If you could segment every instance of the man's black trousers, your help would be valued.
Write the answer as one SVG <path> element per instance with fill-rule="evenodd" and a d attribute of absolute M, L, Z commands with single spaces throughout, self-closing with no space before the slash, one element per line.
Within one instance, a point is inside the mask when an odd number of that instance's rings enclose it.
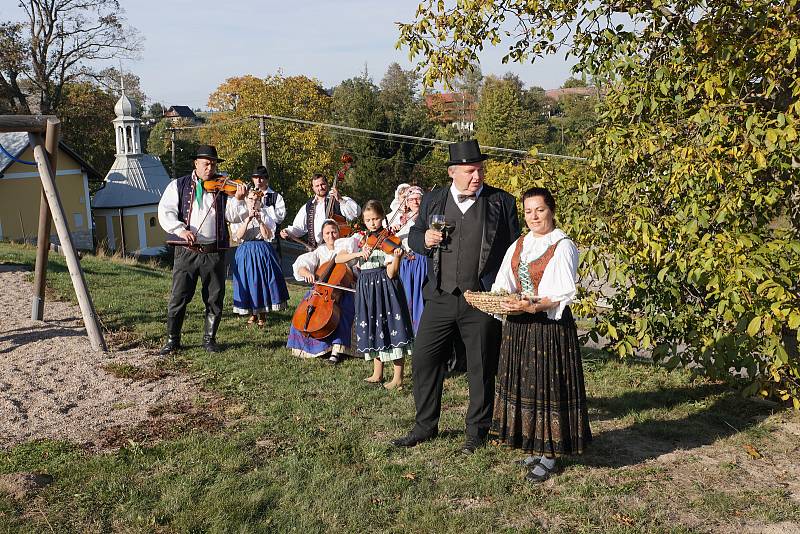
<path fill-rule="evenodd" d="M 168 320 L 182 324 L 186 307 L 194 295 L 198 279 L 202 281 L 202 298 L 205 305 L 206 315 L 221 316 L 224 302 L 226 265 L 224 251 L 209 253 L 197 253 L 182 247 L 176 247 L 173 269 L 172 293 L 168 308 Z"/>
<path fill-rule="evenodd" d="M 426 300 L 413 350 L 412 361 L 413 390 L 416 409 L 416 423 L 413 432 L 422 435 L 429 435 L 437 431 L 441 409 L 442 387 L 446 372 L 446 363 L 452 352 L 454 337 L 461 336 L 466 350 L 466 360 L 469 389 L 469 404 L 466 416 L 466 433 L 468 437 L 485 438 L 491 423 L 494 394 L 494 382 L 497 369 L 501 330 L 501 322 L 467 304 L 463 296 L 438 291 L 435 296 Z"/>

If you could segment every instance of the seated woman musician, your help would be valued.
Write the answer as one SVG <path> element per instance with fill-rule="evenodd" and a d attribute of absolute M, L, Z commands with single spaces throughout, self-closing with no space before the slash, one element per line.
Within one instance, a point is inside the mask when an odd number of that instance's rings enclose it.
<path fill-rule="evenodd" d="M 287 345 L 295 356 L 306 358 L 314 358 L 328 355 L 328 363 L 337 364 L 345 357 L 353 354 L 351 346 L 351 335 L 354 313 L 354 294 L 349 292 L 343 292 L 339 305 L 340 309 L 340 317 L 338 325 L 334 332 L 325 338 L 319 340 L 305 335 L 291 325 Z M 339 251 L 352 252 L 353 239 L 339 239 L 339 229 L 335 221 L 327 220 L 322 224 L 322 233 L 323 243 L 314 250 L 299 256 L 293 265 L 293 273 L 296 280 L 308 282 L 313 284 L 316 280 L 315 273 L 319 266 L 333 258 Z M 356 266 L 353 273 L 358 274 Z"/>

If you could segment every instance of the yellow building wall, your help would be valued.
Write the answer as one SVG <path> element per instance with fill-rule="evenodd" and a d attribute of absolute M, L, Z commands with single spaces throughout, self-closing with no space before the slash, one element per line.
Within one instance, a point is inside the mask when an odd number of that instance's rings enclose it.
<path fill-rule="evenodd" d="M 15 178 L 13 174 L 36 172 L 36 167 L 15 162 L 4 171 L 4 176 L 0 181 L 0 222 L 3 239 L 16 240 L 35 240 L 37 235 L 41 182 L 39 176 Z M 61 150 L 58 157 L 58 171 L 74 169 L 77 173 L 56 177 L 56 183 L 67 220 L 67 224 L 71 233 L 87 234 L 91 228 L 91 222 L 87 217 L 86 199 L 88 195 L 80 168 L 80 164 Z M 29 148 L 18 158 L 27 161 L 34 161 L 33 150 Z M 80 248 L 90 248 L 91 245 L 81 247 L 78 239 L 75 244 Z M 56 235 L 55 227 L 51 235 Z M 79 216 L 77 222 L 75 214 Z"/>
<path fill-rule="evenodd" d="M 141 245 L 140 246 L 138 219 L 137 215 L 124 215 L 124 235 L 126 251 L 129 253 L 139 249 Z"/>
<path fill-rule="evenodd" d="M 157 211 L 145 213 L 144 218 L 146 234 L 147 244 L 148 247 L 157 247 L 164 246 L 167 235 L 158 223 L 158 215 Z M 150 226 L 150 222 L 151 218 L 155 219 L 155 223 L 154 226 Z"/>

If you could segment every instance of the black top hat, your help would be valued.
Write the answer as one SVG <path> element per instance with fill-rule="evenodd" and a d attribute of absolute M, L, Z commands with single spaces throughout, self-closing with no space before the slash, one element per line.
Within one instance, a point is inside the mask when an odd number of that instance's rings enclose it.
<path fill-rule="evenodd" d="M 266 167 L 262 165 L 257 165 L 259 166 L 256 166 L 251 174 L 251 176 L 259 176 L 268 179 L 268 172 Z"/>
<path fill-rule="evenodd" d="M 199 145 L 197 148 L 197 152 L 194 159 L 204 158 L 216 161 L 217 163 L 225 161 L 225 160 L 218 157 L 217 151 L 215 146 L 211 145 Z"/>
<path fill-rule="evenodd" d="M 484 161 L 488 157 L 481 153 L 477 140 L 470 140 L 454 143 L 448 145 L 450 159 L 447 163 L 448 166 L 452 165 L 467 164 Z"/>

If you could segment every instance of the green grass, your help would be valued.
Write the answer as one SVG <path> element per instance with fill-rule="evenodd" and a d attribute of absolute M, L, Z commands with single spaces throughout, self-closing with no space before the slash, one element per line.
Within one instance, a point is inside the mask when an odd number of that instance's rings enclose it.
<path fill-rule="evenodd" d="M 369 372 L 369 364 L 352 358 L 336 368 L 292 357 L 283 346 L 292 312 L 273 314 L 267 329 L 248 329 L 229 312 L 222 321 L 219 339 L 228 349 L 214 356 L 200 350 L 201 307 L 199 294 L 190 307 L 183 342 L 189 346 L 178 358 L 159 363 L 164 369 L 185 369 L 225 401 L 216 407 L 198 401 L 193 409 L 222 412 L 227 424 L 215 429 L 182 429 L 162 442 L 132 436 L 115 452 L 92 453 L 77 445 L 48 441 L 25 443 L 0 453 L 0 474 L 35 470 L 53 475 L 56 481 L 27 503 L 0 496 L 0 531 L 69 532 L 688 532 L 730 528 L 751 521 L 800 521 L 800 505 L 781 487 L 751 483 L 739 465 L 749 460 L 740 445 L 753 444 L 774 464 L 784 461 L 770 448 L 782 426 L 776 417 L 798 420 L 794 414 L 770 415 L 771 408 L 742 399 L 724 385 L 694 380 L 687 372 L 666 370 L 646 363 L 624 363 L 597 351 L 586 351 L 584 364 L 595 440 L 585 457 L 567 460 L 565 472 L 543 487 L 528 485 L 511 462 L 521 455 L 504 447 L 491 446 L 466 459 L 458 454 L 468 391 L 464 376 L 446 381 L 440 438 L 406 451 L 390 447 L 389 441 L 412 427 L 414 407 L 411 391 L 389 393 L 365 387 L 361 381 Z M 113 345 L 156 347 L 162 340 L 171 273 L 165 268 L 86 256 L 82 262 L 94 301 Z M 51 254 L 49 284 L 55 295 L 69 296 L 72 290 L 63 258 Z M 0 262 L 33 265 L 35 249 L 0 242 Z M 112 371 L 116 376 L 135 377 L 143 370 L 119 364 Z M 713 450 L 728 454 L 709 464 Z M 662 463 L 654 459 L 671 452 L 675 458 Z M 292 287 L 292 300 L 295 304 L 303 290 Z"/>

